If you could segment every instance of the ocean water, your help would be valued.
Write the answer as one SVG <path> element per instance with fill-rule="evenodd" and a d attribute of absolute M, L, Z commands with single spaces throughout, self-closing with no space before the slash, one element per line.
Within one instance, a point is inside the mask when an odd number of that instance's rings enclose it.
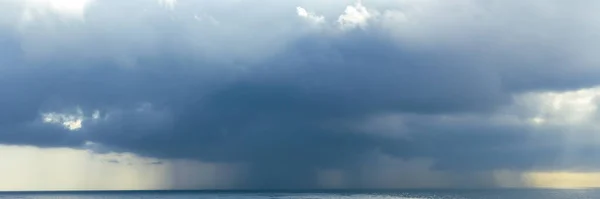
<path fill-rule="evenodd" d="M 582 190 L 469 190 L 438 190 L 400 191 L 346 192 L 323 192 L 319 193 L 301 192 L 290 193 L 264 192 L 234 192 L 182 191 L 160 191 L 140 192 L 136 191 L 130 192 L 44 192 L 30 193 L 24 192 L 0 193 L 0 199 L 104 199 L 210 199 L 506 199 L 600 199 L 600 190 L 588 189 Z"/>

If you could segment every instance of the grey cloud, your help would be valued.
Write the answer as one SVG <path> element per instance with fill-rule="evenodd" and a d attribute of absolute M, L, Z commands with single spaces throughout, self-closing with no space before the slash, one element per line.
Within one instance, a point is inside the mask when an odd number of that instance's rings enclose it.
<path fill-rule="evenodd" d="M 599 69 L 581 66 L 571 73 L 561 73 L 573 60 L 572 55 L 553 56 L 567 51 L 556 46 L 549 47 L 525 41 L 538 41 L 535 34 L 518 37 L 526 47 L 520 48 L 516 43 L 498 44 L 492 39 L 507 39 L 494 32 L 485 32 L 480 28 L 451 31 L 475 32 L 480 36 L 464 42 L 451 40 L 432 47 L 420 48 L 409 42 L 394 39 L 396 32 L 377 26 L 332 34 L 305 30 L 294 32 L 298 21 L 285 23 L 269 18 L 282 31 L 249 18 L 237 23 L 245 25 L 238 29 L 226 23 L 242 19 L 241 14 L 228 18 L 217 17 L 226 27 L 196 27 L 182 14 L 192 14 L 191 9 L 182 6 L 182 12 L 158 10 L 157 6 L 147 8 L 158 14 L 139 19 L 118 15 L 114 18 L 104 14 L 105 10 L 130 6 L 113 2 L 92 7 L 87 14 L 85 24 L 65 32 L 51 32 L 43 44 L 33 42 L 32 31 L 26 31 L 22 37 L 5 40 L 10 44 L 0 50 L 15 53 L 2 56 L 15 66 L 2 66 L 0 109 L 0 142 L 4 144 L 23 144 L 47 147 L 54 146 L 85 147 L 85 142 L 92 142 L 110 150 L 166 159 L 191 159 L 217 163 L 245 164 L 249 171 L 237 186 L 253 188 L 316 188 L 319 169 L 339 169 L 350 172 L 366 166 L 373 150 L 402 159 L 428 158 L 432 160 L 432 169 L 455 172 L 512 169 L 523 171 L 541 168 L 567 168 L 575 164 L 596 167 L 597 162 L 578 159 L 563 165 L 555 161 L 563 150 L 561 129 L 553 129 L 543 136 L 535 136 L 537 131 L 526 125 L 500 125 L 473 119 L 466 123 L 446 123 L 439 120 L 440 116 L 458 117 L 465 115 L 484 117 L 495 114 L 498 109 L 511 104 L 513 95 L 528 91 L 576 89 L 597 85 L 600 81 L 592 77 Z M 348 124 L 360 124 L 374 115 L 398 112 L 406 121 L 406 137 L 392 138 L 362 132 Z M 58 111 L 79 106 L 88 118 L 98 109 L 100 119 L 87 119 L 80 130 L 71 132 L 57 125 L 41 123 L 39 116 L 41 112 Z M 582 147 L 578 156 L 600 154 L 595 147 Z M 248 35 L 241 32 L 255 26 L 263 29 Z M 517 34 L 514 26 L 497 25 L 510 33 Z M 57 47 L 54 52 L 44 51 L 47 46 Z M 144 17 L 142 9 L 131 11 Z M 144 20 L 158 18 L 155 25 Z M 122 23 L 104 24 L 122 18 Z M 547 33 L 559 38 L 561 33 Z M 360 176 L 349 179 L 361 181 Z M 294 6 L 288 12 L 293 16 Z M 256 15 L 260 10 L 250 10 Z"/>
<path fill-rule="evenodd" d="M 35 122 L 4 125 L 0 129 L 1 133 L 0 136 L 0 144 L 21 145 L 32 145 L 40 147 L 55 147 L 59 146 L 74 147 L 79 147 L 83 142 L 83 138 L 75 133 L 69 131 L 61 126 L 42 124 L 38 121 Z"/>

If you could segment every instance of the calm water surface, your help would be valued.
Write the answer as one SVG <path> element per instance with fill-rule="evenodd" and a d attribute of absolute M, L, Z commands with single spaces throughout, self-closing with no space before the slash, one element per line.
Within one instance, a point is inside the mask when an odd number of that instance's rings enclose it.
<path fill-rule="evenodd" d="M 124 199 L 364 199 L 456 199 L 540 199 L 600 199 L 600 190 L 505 190 L 467 191 L 432 190 L 428 191 L 403 191 L 371 192 L 338 192 L 316 193 L 299 193 L 251 192 L 239 192 L 235 193 L 221 192 L 184 192 L 180 191 L 174 192 L 69 192 L 51 193 L 53 192 L 27 193 L 0 193 L 0 198 L 21 199 L 111 199 L 115 198 Z"/>

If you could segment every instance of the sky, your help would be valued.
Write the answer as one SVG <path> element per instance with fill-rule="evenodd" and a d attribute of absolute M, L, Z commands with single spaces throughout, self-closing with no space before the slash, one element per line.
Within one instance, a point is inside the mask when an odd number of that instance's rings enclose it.
<path fill-rule="evenodd" d="M 598 107 L 600 100 L 600 64 L 596 40 L 600 42 L 600 2 L 589 0 L 564 1 L 560 0 L 341 0 L 331 1 L 309 0 L 232 0 L 210 1 L 179 0 L 0 0 L 0 177 L 0 190 L 247 189 L 394 188 L 494 188 L 517 187 L 570 188 L 600 187 L 600 120 Z"/>

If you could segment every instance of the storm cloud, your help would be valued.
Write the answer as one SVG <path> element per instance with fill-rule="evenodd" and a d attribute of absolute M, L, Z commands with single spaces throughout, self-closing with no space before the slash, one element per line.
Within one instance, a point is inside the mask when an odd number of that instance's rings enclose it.
<path fill-rule="evenodd" d="M 355 187 L 370 187 L 362 173 L 379 165 L 373 158 L 382 156 L 405 160 L 430 160 L 426 168 L 433 171 L 490 173 L 499 170 L 529 171 L 542 170 L 600 170 L 598 140 L 594 134 L 598 129 L 596 111 L 600 70 L 595 55 L 600 28 L 591 18 L 598 17 L 594 10 L 600 6 L 591 1 L 393 1 L 379 0 L 358 2 L 278 1 L 245 2 L 149 1 L 74 0 L 67 6 L 55 1 L 14 1 L 0 3 L 0 122 L 0 144 L 44 147 L 93 148 L 97 153 L 126 152 L 153 158 L 195 160 L 212 163 L 241 165 L 246 169 L 235 188 L 319 188 L 318 173 L 323 170 L 340 170 L 346 175 L 345 181 Z"/>

